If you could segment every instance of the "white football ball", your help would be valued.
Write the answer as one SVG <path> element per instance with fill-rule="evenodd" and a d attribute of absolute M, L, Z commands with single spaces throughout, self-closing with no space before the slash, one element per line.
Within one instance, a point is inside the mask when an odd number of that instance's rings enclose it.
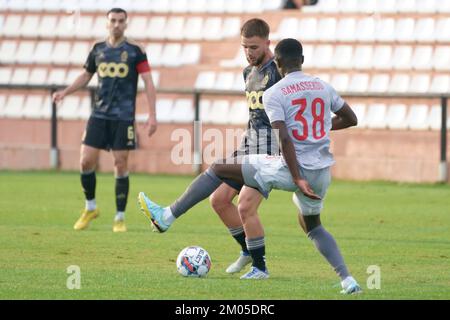
<path fill-rule="evenodd" d="M 183 249 L 178 255 L 176 263 L 178 272 L 182 275 L 186 277 L 202 277 L 206 276 L 209 271 L 211 267 L 211 260 L 208 252 L 204 249 L 198 246 L 190 246 Z"/>

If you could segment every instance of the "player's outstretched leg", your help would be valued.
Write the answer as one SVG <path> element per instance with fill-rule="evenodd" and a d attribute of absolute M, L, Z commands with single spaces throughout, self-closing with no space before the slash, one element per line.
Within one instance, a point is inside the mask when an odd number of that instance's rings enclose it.
<path fill-rule="evenodd" d="M 164 222 L 163 218 L 165 209 L 152 201 L 141 191 L 138 196 L 138 203 L 140 207 L 142 213 L 150 220 L 152 228 L 156 232 L 162 233 L 168 230 L 170 224 Z"/>

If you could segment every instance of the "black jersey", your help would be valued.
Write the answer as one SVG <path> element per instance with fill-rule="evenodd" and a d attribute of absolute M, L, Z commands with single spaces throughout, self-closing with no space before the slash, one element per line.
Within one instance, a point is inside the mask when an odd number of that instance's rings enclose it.
<path fill-rule="evenodd" d="M 263 129 L 271 128 L 270 122 L 265 112 L 262 100 L 263 92 L 272 86 L 280 80 L 281 76 L 278 71 L 275 63 L 273 59 L 272 59 L 260 68 L 253 66 L 249 66 L 244 69 L 243 74 L 245 82 L 247 99 L 249 110 L 249 116 L 248 129 L 258 130 Z"/>
<path fill-rule="evenodd" d="M 138 74 L 150 70 L 145 52 L 136 44 L 130 41 L 126 40 L 116 47 L 111 47 L 107 41 L 99 42 L 95 44 L 90 52 L 84 67 L 89 73 L 93 73 L 97 72 L 98 78 L 98 86 L 95 97 L 95 105 L 92 114 L 93 117 L 111 120 L 134 120 L 138 78 Z"/>

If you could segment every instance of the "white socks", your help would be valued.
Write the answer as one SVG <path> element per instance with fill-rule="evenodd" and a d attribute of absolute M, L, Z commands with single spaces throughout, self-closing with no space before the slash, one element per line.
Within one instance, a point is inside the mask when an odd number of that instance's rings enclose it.
<path fill-rule="evenodd" d="M 94 199 L 90 200 L 86 200 L 85 202 L 85 206 L 86 210 L 91 211 L 95 210 L 97 208 L 96 204 L 96 200 Z"/>
<path fill-rule="evenodd" d="M 119 210 L 116 214 L 115 219 L 116 223 L 118 221 L 124 221 L 125 217 L 125 212 L 121 212 Z"/>
<path fill-rule="evenodd" d="M 170 207 L 166 207 L 165 209 L 164 207 L 163 222 L 167 225 L 171 225 L 176 219 L 177 218 L 173 215 L 171 210 Z"/>

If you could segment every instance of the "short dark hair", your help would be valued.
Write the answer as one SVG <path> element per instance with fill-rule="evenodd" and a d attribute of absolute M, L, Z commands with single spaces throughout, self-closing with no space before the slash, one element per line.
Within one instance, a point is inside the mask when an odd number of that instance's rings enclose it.
<path fill-rule="evenodd" d="M 110 13 L 124 13 L 125 15 L 126 20 L 128 16 L 128 15 L 126 11 L 124 9 L 120 8 L 113 8 L 108 11 L 106 16 L 108 17 Z"/>
<path fill-rule="evenodd" d="M 248 38 L 250 38 L 255 36 L 268 39 L 270 31 L 270 28 L 268 24 L 263 20 L 261 19 L 255 18 L 249 20 L 245 22 L 241 29 L 241 36 Z"/>
<path fill-rule="evenodd" d="M 280 60 L 285 67 L 294 67 L 300 65 L 303 61 L 303 49 L 301 44 L 297 39 L 288 38 L 280 41 L 275 48 L 275 59 Z"/>

